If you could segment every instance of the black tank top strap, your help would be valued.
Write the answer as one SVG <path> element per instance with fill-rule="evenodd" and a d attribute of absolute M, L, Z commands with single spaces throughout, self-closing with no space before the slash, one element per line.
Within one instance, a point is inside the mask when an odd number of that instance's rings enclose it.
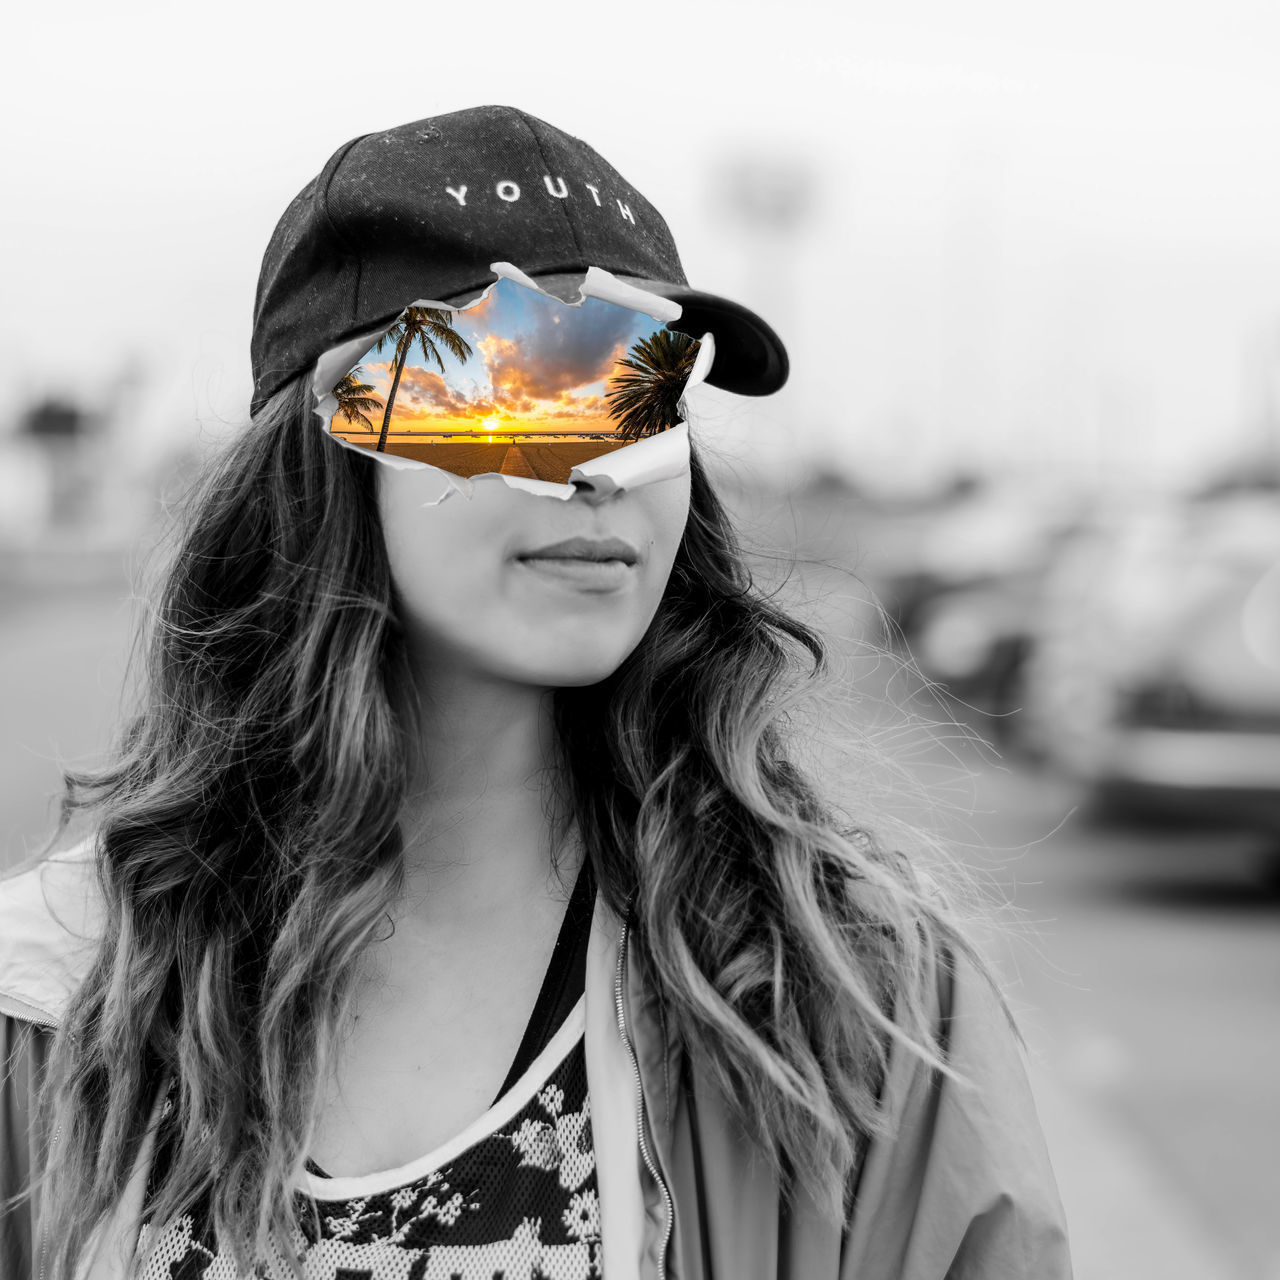
<path fill-rule="evenodd" d="M 584 856 L 540 990 L 515 1057 L 494 1102 L 502 1097 L 547 1045 L 585 990 L 586 956 L 596 887 L 590 859 Z"/>

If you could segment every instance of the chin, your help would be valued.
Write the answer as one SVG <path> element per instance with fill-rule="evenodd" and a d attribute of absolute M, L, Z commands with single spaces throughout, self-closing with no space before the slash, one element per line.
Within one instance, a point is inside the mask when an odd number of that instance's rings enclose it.
<path fill-rule="evenodd" d="M 619 663 L 609 667 L 590 672 L 575 672 L 570 675 L 551 682 L 551 687 L 558 688 L 572 688 L 585 687 L 596 684 L 606 679 L 616 671 Z"/>
<path fill-rule="evenodd" d="M 583 660 L 580 655 L 572 664 L 549 664 L 537 669 L 526 668 L 511 674 L 523 683 L 536 684 L 548 688 L 565 688 L 590 686 L 606 679 L 618 669 L 626 655 L 610 655 L 597 661 Z"/>

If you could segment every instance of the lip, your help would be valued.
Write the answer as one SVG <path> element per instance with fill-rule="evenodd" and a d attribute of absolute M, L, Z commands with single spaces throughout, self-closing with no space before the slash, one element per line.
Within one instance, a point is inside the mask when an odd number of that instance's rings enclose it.
<path fill-rule="evenodd" d="M 518 554 L 515 559 L 525 562 L 582 562 L 593 564 L 621 563 L 629 567 L 637 565 L 639 558 L 637 549 L 629 543 L 619 538 L 595 539 L 578 536 Z"/>
<path fill-rule="evenodd" d="M 606 594 L 619 591 L 635 580 L 638 572 L 636 567 L 617 559 L 593 560 L 578 558 L 532 558 L 516 560 L 520 569 L 548 583 L 555 583 L 570 590 L 592 594 Z"/>

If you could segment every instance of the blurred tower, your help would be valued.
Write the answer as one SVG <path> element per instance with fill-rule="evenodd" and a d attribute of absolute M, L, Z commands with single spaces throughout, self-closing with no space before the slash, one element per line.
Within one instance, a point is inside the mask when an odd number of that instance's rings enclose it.
<path fill-rule="evenodd" d="M 1256 409 L 1259 456 L 1269 464 L 1273 473 L 1280 472 L 1280 319 L 1274 319 L 1265 327 L 1257 352 L 1257 379 L 1259 390 L 1259 402 Z"/>
<path fill-rule="evenodd" d="M 806 340 L 805 330 L 818 282 L 806 277 L 804 233 L 810 226 L 817 199 L 818 183 L 815 168 L 806 158 L 784 153 L 779 149 L 728 149 L 714 166 L 711 179 L 714 221 L 735 239 L 741 266 L 742 300 L 756 310 L 774 327 L 788 348 L 793 368 Z M 734 412 L 768 418 L 769 431 L 759 435 L 751 453 L 763 462 L 759 447 L 761 443 L 778 463 L 793 464 L 810 451 L 797 432 L 797 422 L 813 420 L 812 392 L 805 378 L 793 378 L 776 401 L 740 406 Z M 788 477 L 779 473 L 777 479 L 786 484 Z"/>
<path fill-rule="evenodd" d="M 939 455 L 950 455 L 950 467 L 1000 473 L 1024 470 L 1041 459 L 1028 458 L 1028 449 L 1035 436 L 1012 422 L 1003 399 L 1002 365 L 1008 231 L 1005 218 L 1008 148 L 990 121 L 980 136 L 965 122 L 956 124 L 943 177 L 940 236 L 939 311 L 945 342 L 938 356 L 939 401 L 935 420 L 942 433 L 932 444 Z"/>
<path fill-rule="evenodd" d="M 1237 483 L 1280 488 L 1280 321 L 1273 319 L 1254 332 L 1243 345 L 1241 353 L 1241 423 L 1234 445 L 1228 445 L 1228 455 L 1221 460 L 1225 476 L 1234 476 Z"/>
<path fill-rule="evenodd" d="M 716 213 L 739 234 L 744 254 L 744 277 L 749 283 L 751 300 L 776 327 L 786 342 L 796 317 L 799 292 L 801 236 L 814 208 L 817 184 L 815 172 L 806 161 L 780 153 L 754 152 L 731 155 L 722 160 L 715 178 Z"/>
<path fill-rule="evenodd" d="M 78 523 L 88 517 L 94 485 L 91 444 L 101 428 L 101 417 L 87 411 L 77 402 L 63 395 L 49 395 L 28 406 L 19 417 L 18 434 L 31 442 L 42 459 L 50 481 L 49 524 L 56 526 L 66 526 Z"/>

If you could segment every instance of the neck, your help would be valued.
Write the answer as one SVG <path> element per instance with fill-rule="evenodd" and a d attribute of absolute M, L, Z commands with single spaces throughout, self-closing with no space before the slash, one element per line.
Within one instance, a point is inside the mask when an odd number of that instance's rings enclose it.
<path fill-rule="evenodd" d="M 429 683 L 420 688 L 422 733 L 401 822 L 405 842 L 406 908 L 417 920 L 462 923 L 473 917 L 491 918 L 506 907 L 516 910 L 534 894 L 559 893 L 551 869 L 551 855 L 565 834 L 556 826 L 552 790 L 556 757 L 550 690 L 488 678 L 433 662 Z M 567 877 L 577 872 L 576 857 L 561 864 Z"/>

